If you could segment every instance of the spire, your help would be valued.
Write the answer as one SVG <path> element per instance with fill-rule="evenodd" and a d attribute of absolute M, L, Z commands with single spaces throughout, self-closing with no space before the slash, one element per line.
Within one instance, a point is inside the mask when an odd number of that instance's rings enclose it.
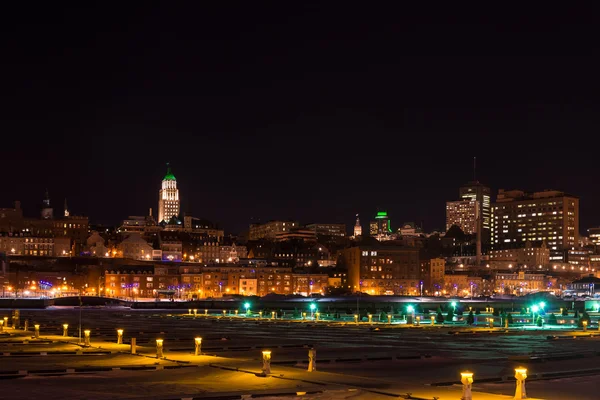
<path fill-rule="evenodd" d="M 170 180 L 175 181 L 176 179 L 171 170 L 170 163 L 166 163 L 167 167 L 167 172 L 163 180 Z"/>
<path fill-rule="evenodd" d="M 71 214 L 70 213 L 68 209 L 67 203 L 67 199 L 65 197 L 64 204 L 64 216 L 67 217 Z"/>
<path fill-rule="evenodd" d="M 356 214 L 356 223 L 354 227 L 354 236 L 355 238 L 362 235 L 362 228 L 360 224 L 359 215 L 360 214 Z"/>
<path fill-rule="evenodd" d="M 474 157 L 473 162 L 473 168 L 474 178 L 474 182 L 477 182 L 476 175 L 476 157 Z"/>

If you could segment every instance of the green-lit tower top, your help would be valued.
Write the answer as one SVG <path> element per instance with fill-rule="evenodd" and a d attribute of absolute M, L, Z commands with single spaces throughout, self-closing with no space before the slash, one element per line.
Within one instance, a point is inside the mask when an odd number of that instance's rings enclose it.
<path fill-rule="evenodd" d="M 167 172 L 164 178 L 163 177 L 163 181 L 176 181 L 176 179 L 171 170 L 169 163 L 167 163 Z"/>

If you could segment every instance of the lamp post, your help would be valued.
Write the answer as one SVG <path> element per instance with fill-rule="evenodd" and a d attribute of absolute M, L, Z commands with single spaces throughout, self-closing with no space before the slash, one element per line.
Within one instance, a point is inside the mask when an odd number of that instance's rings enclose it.
<path fill-rule="evenodd" d="M 312 372 L 316 371 L 316 349 L 313 347 L 309 349 L 308 353 L 309 361 L 308 368 L 308 372 Z"/>
<path fill-rule="evenodd" d="M 67 337 L 68 335 L 68 324 L 63 324 L 63 337 Z"/>
<path fill-rule="evenodd" d="M 532 321 L 535 327 L 536 322 L 535 319 L 535 313 L 538 312 L 539 308 L 538 305 L 534 305 L 531 307 L 532 315 Z"/>
<path fill-rule="evenodd" d="M 91 336 L 91 331 L 89 330 L 84 330 L 84 344 L 85 346 L 89 346 L 91 345 L 90 334 Z"/>
<path fill-rule="evenodd" d="M 245 304 L 244 302 L 244 306 L 246 310 L 246 314 L 248 317 L 250 310 L 250 303 L 246 302 Z"/>
<path fill-rule="evenodd" d="M 39 324 L 35 324 L 34 327 L 34 337 L 37 339 L 39 339 L 40 330 L 40 326 Z"/>
<path fill-rule="evenodd" d="M 515 393 L 514 400 L 522 400 L 527 398 L 526 393 L 525 385 L 525 381 L 527 377 L 527 368 L 515 368 L 516 387 L 516 391 Z"/>
<path fill-rule="evenodd" d="M 472 395 L 471 391 L 473 380 L 473 373 L 467 371 L 461 373 L 461 383 L 463 384 L 461 400 L 472 400 Z"/>
<path fill-rule="evenodd" d="M 262 360 L 263 363 L 262 372 L 264 375 L 272 373 L 271 372 L 270 364 L 271 360 L 271 351 L 269 350 L 265 350 L 261 352 L 263 357 Z"/>
<path fill-rule="evenodd" d="M 117 329 L 117 335 L 118 333 L 117 340 L 117 344 L 123 344 L 123 334 L 124 330 L 122 329 Z"/>
<path fill-rule="evenodd" d="M 407 306 L 407 311 L 411 313 L 411 323 L 414 323 L 415 315 L 415 310 L 413 306 L 412 305 L 408 305 L 410 306 Z"/>
<path fill-rule="evenodd" d="M 201 355 L 201 345 L 202 339 L 201 337 L 197 337 L 193 340 L 195 340 L 195 356 L 197 356 Z"/>
<path fill-rule="evenodd" d="M 313 303 L 311 303 L 309 307 L 311 312 L 311 319 L 314 319 L 313 314 L 316 308 L 316 305 Z"/>
<path fill-rule="evenodd" d="M 163 339 L 156 339 L 156 350 L 157 358 L 162 358 L 163 356 Z"/>

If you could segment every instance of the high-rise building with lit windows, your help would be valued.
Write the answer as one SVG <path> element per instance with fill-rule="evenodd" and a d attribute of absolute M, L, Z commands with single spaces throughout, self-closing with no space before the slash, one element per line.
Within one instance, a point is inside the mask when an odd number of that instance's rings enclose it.
<path fill-rule="evenodd" d="M 370 234 L 374 237 L 381 241 L 389 239 L 392 232 L 391 227 L 390 220 L 388 215 L 386 211 L 379 211 L 375 217 L 375 220 L 370 222 Z"/>
<path fill-rule="evenodd" d="M 177 181 L 171 170 L 170 166 L 167 163 L 167 172 L 162 181 L 161 189 L 159 192 L 159 200 L 158 207 L 159 211 L 158 222 L 167 222 L 174 216 L 178 216 L 180 211 L 180 205 L 179 192 L 177 188 Z"/>
<path fill-rule="evenodd" d="M 459 200 L 446 203 L 446 231 L 448 231 L 453 224 L 460 227 L 463 232 L 467 234 L 473 234 L 476 232 L 477 224 L 477 214 L 478 204 L 476 200 Z"/>
<path fill-rule="evenodd" d="M 490 188 L 482 184 L 478 181 L 471 181 L 459 188 L 459 196 L 461 200 L 476 201 L 477 205 L 475 218 L 477 219 L 477 213 L 479 216 L 479 220 L 477 230 L 481 232 L 481 241 L 485 244 L 489 243 L 490 236 L 491 198 L 491 192 Z"/>
<path fill-rule="evenodd" d="M 579 198 L 559 191 L 549 190 L 528 194 L 519 190 L 505 191 L 501 189 L 495 202 L 492 206 L 491 223 L 491 242 L 494 250 L 523 248 L 529 240 L 536 248 L 540 246 L 544 240 L 550 251 L 550 261 L 565 261 L 565 255 L 568 250 L 576 247 L 579 239 Z"/>

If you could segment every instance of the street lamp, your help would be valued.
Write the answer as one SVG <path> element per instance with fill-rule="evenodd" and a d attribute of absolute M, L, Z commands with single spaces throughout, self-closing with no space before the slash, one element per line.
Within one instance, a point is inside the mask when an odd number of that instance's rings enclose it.
<path fill-rule="evenodd" d="M 313 318 L 313 312 L 315 311 L 316 307 L 317 306 L 313 303 L 311 303 L 309 307 L 311 311 L 311 318 Z"/>
<path fill-rule="evenodd" d="M 535 326 L 536 321 L 535 320 L 535 313 L 538 312 L 539 308 L 538 305 L 534 305 L 531 307 L 532 313 L 532 321 Z"/>
<path fill-rule="evenodd" d="M 408 305 L 410 306 L 407 306 L 407 311 L 411 313 L 411 318 L 414 322 L 415 314 L 415 310 L 413 306 L 412 305 Z"/>
<path fill-rule="evenodd" d="M 249 312 L 250 307 L 250 303 L 248 302 L 247 301 L 244 305 L 244 306 L 246 310 L 246 314 L 250 313 Z"/>

